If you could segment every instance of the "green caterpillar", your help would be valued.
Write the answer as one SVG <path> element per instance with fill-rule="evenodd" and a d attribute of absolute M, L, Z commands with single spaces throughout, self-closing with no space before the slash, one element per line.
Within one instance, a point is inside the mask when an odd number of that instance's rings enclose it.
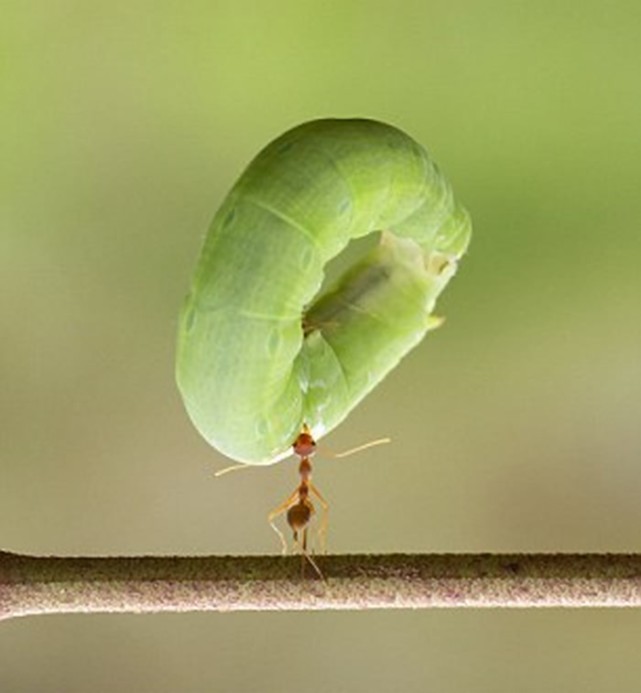
<path fill-rule="evenodd" d="M 400 130 L 380 122 L 358 119 L 328 119 L 307 122 L 283 134 L 258 154 L 228 194 L 211 224 L 180 320 L 176 368 L 179 388 L 192 421 L 209 443 L 229 457 L 248 464 L 271 464 L 287 454 L 305 422 L 318 438 L 334 428 L 439 321 L 431 316 L 437 298 L 456 270 L 457 260 L 466 251 L 472 231 L 468 213 L 454 200 L 450 186 L 422 147 Z M 318 298 L 326 264 L 352 240 L 382 230 L 381 243 L 351 269 L 327 292 Z"/>

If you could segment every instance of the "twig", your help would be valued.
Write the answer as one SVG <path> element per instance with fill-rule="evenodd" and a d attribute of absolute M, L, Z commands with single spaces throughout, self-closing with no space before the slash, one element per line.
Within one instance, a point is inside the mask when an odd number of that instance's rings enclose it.
<path fill-rule="evenodd" d="M 315 556 L 325 579 L 321 580 L 310 571 L 303 576 L 300 557 L 247 556 L 242 557 L 36 557 L 0 552 L 0 619 L 35 614 L 62 613 L 198 611 L 364 609 L 452 607 L 641 607 L 641 554 L 484 554 Z"/>

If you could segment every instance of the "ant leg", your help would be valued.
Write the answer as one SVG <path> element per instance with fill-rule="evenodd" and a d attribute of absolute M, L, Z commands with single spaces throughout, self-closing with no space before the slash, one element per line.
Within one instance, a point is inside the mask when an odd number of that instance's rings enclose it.
<path fill-rule="evenodd" d="M 313 558 L 307 551 L 307 535 L 308 529 L 306 526 L 303 530 L 302 543 L 300 544 L 301 552 L 302 565 L 301 566 L 301 577 L 304 577 L 304 570 L 305 560 L 311 565 L 313 569 L 321 580 L 324 581 L 325 577 Z"/>
<path fill-rule="evenodd" d="M 316 497 L 319 501 L 322 508 L 322 516 L 317 533 L 319 542 L 319 547 L 320 553 L 326 554 L 327 550 L 326 541 L 328 525 L 328 518 L 329 504 L 316 487 L 310 482 L 309 486 L 310 490 Z"/>
<path fill-rule="evenodd" d="M 298 488 L 282 503 L 269 513 L 268 518 L 267 518 L 270 525 L 279 537 L 281 544 L 283 556 L 287 554 L 287 543 L 283 534 L 273 521 L 287 511 L 298 497 Z"/>
<path fill-rule="evenodd" d="M 301 558 L 301 577 L 304 577 L 305 573 L 305 562 L 309 563 L 319 578 L 324 581 L 325 579 L 322 572 L 308 551 L 308 526 L 304 525 L 299 531 L 294 531 L 294 549 L 296 553 L 300 552 Z M 314 514 L 314 507 L 308 499 L 303 502 L 310 511 L 310 516 Z"/>
<path fill-rule="evenodd" d="M 308 529 L 309 528 L 305 527 L 302 532 L 302 541 L 300 542 L 301 558 L 301 578 L 304 578 L 305 574 L 305 561 L 309 559 L 307 552 L 307 537 Z"/>

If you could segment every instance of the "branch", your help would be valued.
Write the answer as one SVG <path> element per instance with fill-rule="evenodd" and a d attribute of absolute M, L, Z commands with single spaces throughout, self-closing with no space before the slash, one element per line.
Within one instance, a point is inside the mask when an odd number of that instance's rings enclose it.
<path fill-rule="evenodd" d="M 52 613 L 232 611 L 239 610 L 315 610 L 456 607 L 570 607 L 641 606 L 641 554 L 476 554 L 315 556 L 315 561 L 325 577 L 321 580 L 301 557 L 248 556 L 238 557 L 36 557 L 0 552 L 0 618 Z"/>

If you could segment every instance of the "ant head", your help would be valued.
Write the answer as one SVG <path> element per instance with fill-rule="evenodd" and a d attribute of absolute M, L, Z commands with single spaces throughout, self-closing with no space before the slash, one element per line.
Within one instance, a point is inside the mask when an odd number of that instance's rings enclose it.
<path fill-rule="evenodd" d="M 312 435 L 310 430 L 306 424 L 303 424 L 303 429 L 294 442 L 292 447 L 295 454 L 302 458 L 306 458 L 310 457 L 315 453 L 316 443 Z"/>

